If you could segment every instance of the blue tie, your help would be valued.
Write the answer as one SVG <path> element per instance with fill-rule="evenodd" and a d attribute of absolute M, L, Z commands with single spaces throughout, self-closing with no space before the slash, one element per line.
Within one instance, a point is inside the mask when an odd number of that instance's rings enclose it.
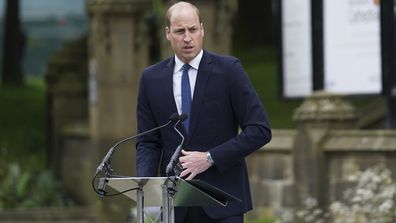
<path fill-rule="evenodd" d="M 191 67 L 188 63 L 184 64 L 182 68 L 183 72 L 181 82 L 181 86 L 182 106 L 182 113 L 186 113 L 188 116 L 188 117 L 183 123 L 185 129 L 188 134 L 190 117 L 191 105 L 191 91 L 189 78 L 188 71 Z"/>

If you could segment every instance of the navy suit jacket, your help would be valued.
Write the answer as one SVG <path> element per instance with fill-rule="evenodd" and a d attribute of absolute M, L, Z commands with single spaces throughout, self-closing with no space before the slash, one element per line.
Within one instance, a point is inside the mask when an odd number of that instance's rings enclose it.
<path fill-rule="evenodd" d="M 231 202 L 225 207 L 216 208 L 212 207 L 203 208 L 211 218 L 221 218 L 244 213 L 252 209 L 252 205 L 246 163 L 244 158 L 270 141 L 271 137 L 271 132 L 267 116 L 263 106 L 239 60 L 233 57 L 218 55 L 204 51 L 197 75 L 190 116 L 190 129 L 185 141 L 185 150 L 210 152 L 215 164 L 206 171 L 196 176 L 196 179 L 200 179 L 229 193 L 241 199 L 243 202 Z M 174 56 L 145 69 L 141 77 L 138 99 L 137 114 L 138 132 L 142 132 L 167 122 L 170 116 L 177 111 L 173 90 Z M 136 146 L 137 150 L 137 176 L 158 176 L 158 171 L 161 176 L 165 176 L 166 166 L 180 141 L 182 141 L 171 125 L 152 134 L 148 134 L 138 138 Z M 186 134 L 181 124 L 178 129 Z"/>

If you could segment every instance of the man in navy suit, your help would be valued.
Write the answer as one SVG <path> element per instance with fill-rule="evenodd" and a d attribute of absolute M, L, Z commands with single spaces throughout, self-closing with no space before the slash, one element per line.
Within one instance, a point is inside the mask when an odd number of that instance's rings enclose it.
<path fill-rule="evenodd" d="M 244 158 L 270 141 L 271 137 L 271 132 L 267 116 L 263 106 L 239 60 L 233 57 L 214 54 L 203 50 L 204 29 L 198 8 L 188 2 L 178 2 L 170 7 L 167 12 L 166 38 L 169 40 L 175 55 L 149 67 L 144 70 L 141 78 L 138 98 L 137 113 L 138 131 L 142 132 L 167 122 L 170 116 L 175 113 L 188 113 L 188 121 L 186 126 L 181 125 L 177 126 L 186 138 L 179 161 L 182 167 L 180 177 L 188 179 L 200 179 L 239 198 L 243 202 L 231 202 L 225 207 L 181 208 L 176 210 L 175 217 L 176 222 L 193 223 L 217 222 L 222 223 L 243 223 L 243 214 L 252 209 L 252 205 L 246 163 Z M 147 134 L 138 138 L 136 147 L 137 151 L 137 176 L 166 176 L 166 167 L 181 139 L 171 125 L 151 134 Z M 190 96 L 186 98 L 186 85 Z M 185 72 L 188 80 L 182 79 Z M 190 106 L 184 111 L 187 102 Z M 184 71 L 185 63 L 189 67 Z"/>

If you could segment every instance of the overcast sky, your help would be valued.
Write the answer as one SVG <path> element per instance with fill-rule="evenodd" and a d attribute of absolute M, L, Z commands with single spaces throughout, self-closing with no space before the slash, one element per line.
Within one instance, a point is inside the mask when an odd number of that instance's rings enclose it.
<path fill-rule="evenodd" d="M 67 14 L 76 14 L 81 15 L 85 14 L 85 8 L 86 0 L 20 0 L 21 14 L 22 18 L 32 18 L 52 16 L 61 16 Z M 3 17 L 4 13 L 4 9 L 6 0 L 0 0 L 0 16 Z"/>

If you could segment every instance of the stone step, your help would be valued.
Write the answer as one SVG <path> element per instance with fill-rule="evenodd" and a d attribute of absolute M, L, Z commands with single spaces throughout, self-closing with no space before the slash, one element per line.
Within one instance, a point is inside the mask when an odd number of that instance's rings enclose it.
<path fill-rule="evenodd" d="M 5 223 L 30 223 L 34 222 L 47 223 L 85 223 L 90 223 L 99 222 L 99 217 L 94 209 L 89 207 L 69 207 L 65 208 L 57 207 L 53 207 L 49 208 L 40 208 L 8 210 L 0 210 L 0 222 Z"/>

